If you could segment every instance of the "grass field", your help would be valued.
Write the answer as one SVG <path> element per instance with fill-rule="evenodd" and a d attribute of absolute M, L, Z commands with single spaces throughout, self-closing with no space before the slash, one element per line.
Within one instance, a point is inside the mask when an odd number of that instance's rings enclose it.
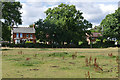
<path fill-rule="evenodd" d="M 117 78 L 118 76 L 117 71 L 118 73 L 118 67 L 116 60 L 116 56 L 118 56 L 118 48 L 114 48 L 98 49 L 92 49 L 70 48 L 65 48 L 57 49 L 59 48 L 54 49 L 50 48 L 2 48 L 2 77 L 5 78 L 86 78 L 89 70 L 90 75 L 90 78 Z M 97 63 L 103 70 L 104 71 L 97 70 L 97 72 L 93 65 L 95 57 L 96 59 L 97 57 Z M 85 63 L 86 58 L 89 58 L 90 56 L 92 57 L 91 66 L 86 66 L 86 61 Z M 74 59 L 72 59 L 72 54 L 76 53 L 75 52 L 77 53 L 77 57 Z M 113 54 L 112 57 L 111 57 L 107 55 L 111 53 Z"/>

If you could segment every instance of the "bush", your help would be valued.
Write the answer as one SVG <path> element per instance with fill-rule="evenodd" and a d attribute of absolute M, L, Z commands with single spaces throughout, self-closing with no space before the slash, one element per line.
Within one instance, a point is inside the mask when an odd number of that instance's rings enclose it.
<path fill-rule="evenodd" d="M 93 44 L 92 47 L 95 48 L 104 48 L 111 47 L 115 47 L 115 42 L 113 41 L 106 41 L 102 43 L 103 42 L 97 41 L 97 43 Z"/>
<path fill-rule="evenodd" d="M 83 43 L 80 45 L 72 45 L 74 44 L 70 45 L 71 44 L 65 45 L 57 45 L 53 44 L 49 45 L 40 43 L 28 43 L 30 42 L 24 44 L 20 44 L 6 43 L 2 43 L 2 47 L 18 47 L 31 48 L 90 48 L 90 44 L 89 46 L 88 43 Z M 113 41 L 107 41 L 102 43 L 99 41 L 98 41 L 94 44 L 92 44 L 92 48 L 104 48 L 111 47 L 115 47 L 115 44 L 114 46 L 115 42 Z"/>
<path fill-rule="evenodd" d="M 53 45 L 42 44 L 36 43 L 32 43 L 20 44 L 7 43 L 2 43 L 2 47 L 18 47 L 31 48 L 51 48 L 52 46 Z"/>
<path fill-rule="evenodd" d="M 27 41 L 24 43 L 34 43 L 31 41 Z"/>
<path fill-rule="evenodd" d="M 80 46 L 80 48 L 90 48 L 90 44 L 89 46 L 88 43 L 82 43 Z"/>

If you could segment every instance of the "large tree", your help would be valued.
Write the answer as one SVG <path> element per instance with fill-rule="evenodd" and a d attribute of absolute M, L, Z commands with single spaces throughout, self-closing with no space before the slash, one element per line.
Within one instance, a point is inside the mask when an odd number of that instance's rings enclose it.
<path fill-rule="evenodd" d="M 15 25 L 17 25 L 22 24 L 21 15 L 20 9 L 22 8 L 22 4 L 21 6 L 20 2 L 2 2 L 2 17 L 4 20 L 4 22 L 2 22 L 2 38 L 3 40 L 10 41 L 11 32 L 11 28 Z"/>
<path fill-rule="evenodd" d="M 35 23 L 36 36 L 37 40 L 40 40 L 45 41 L 46 37 L 45 39 L 45 31 L 44 24 L 42 19 L 40 19 L 36 22 Z"/>
<path fill-rule="evenodd" d="M 92 24 L 90 23 L 85 19 L 84 18 L 82 15 L 83 13 L 81 11 L 77 10 L 76 9 L 74 5 L 68 5 L 61 3 L 63 4 L 58 5 L 58 7 L 50 8 L 45 11 L 46 15 L 46 19 L 43 21 L 44 25 L 43 27 L 41 26 L 37 25 L 40 27 L 42 27 L 43 30 L 44 28 L 44 32 L 47 34 L 49 34 L 49 40 L 51 40 L 59 43 L 64 42 L 70 43 L 71 41 L 75 44 L 76 44 L 80 41 L 86 40 L 85 39 L 85 33 L 89 31 L 87 29 L 92 27 Z"/>
<path fill-rule="evenodd" d="M 103 26 L 103 35 L 104 37 L 102 38 L 108 38 L 108 37 L 112 38 L 116 38 L 116 39 L 120 40 L 120 8 L 119 8 L 114 12 L 116 13 L 109 14 L 104 18 L 106 19 L 103 19 L 100 25 L 101 25 L 101 30 L 102 28 Z"/>

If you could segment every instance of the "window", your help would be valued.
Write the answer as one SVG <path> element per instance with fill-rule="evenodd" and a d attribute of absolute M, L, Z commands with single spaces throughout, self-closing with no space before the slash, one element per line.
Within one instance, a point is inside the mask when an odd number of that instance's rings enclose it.
<path fill-rule="evenodd" d="M 27 34 L 26 37 L 29 37 L 29 34 Z"/>
<path fill-rule="evenodd" d="M 20 42 L 20 40 L 15 40 L 15 44 L 19 44 Z"/>
<path fill-rule="evenodd" d="M 95 39 L 93 36 L 92 39 Z"/>
<path fill-rule="evenodd" d="M 31 33 L 30 37 L 32 38 L 33 36 Z"/>
<path fill-rule="evenodd" d="M 16 37 L 19 38 L 19 33 L 18 34 L 17 32 Z"/>
<path fill-rule="evenodd" d="M 21 32 L 20 35 L 21 39 L 23 36 Z"/>

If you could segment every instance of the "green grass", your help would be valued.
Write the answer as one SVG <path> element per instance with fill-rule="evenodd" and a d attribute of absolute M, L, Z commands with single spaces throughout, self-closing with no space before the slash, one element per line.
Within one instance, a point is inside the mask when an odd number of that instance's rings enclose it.
<path fill-rule="evenodd" d="M 66 52 L 60 52 L 62 53 L 58 52 L 57 53 L 53 53 L 48 55 L 48 57 L 60 57 L 67 56 L 69 54 Z"/>
<path fill-rule="evenodd" d="M 78 58 L 85 58 L 85 56 L 78 56 Z"/>
<path fill-rule="evenodd" d="M 89 70 L 91 78 L 116 78 L 117 74 L 117 68 L 116 57 L 118 54 L 118 49 L 116 48 L 97 49 L 82 49 L 74 48 L 76 49 L 70 48 L 72 49 L 64 48 L 60 49 L 58 48 L 54 49 L 50 48 L 29 48 L 10 48 L 6 49 L 3 49 L 2 58 L 2 71 L 3 69 L 2 77 L 5 78 L 86 78 L 85 76 L 85 72 L 86 74 Z M 93 64 L 94 58 L 97 58 L 97 62 L 99 65 L 103 70 L 103 72 L 96 72 L 94 69 Z M 90 58 L 88 57 L 92 56 L 92 63 L 91 61 L 92 66 L 91 67 L 89 66 L 87 67 L 85 63 L 85 58 Z M 72 54 L 74 53 L 77 52 L 77 57 L 74 59 L 72 59 Z M 112 57 L 108 56 L 109 52 L 110 54 L 112 51 L 113 55 Z M 25 54 L 18 54 L 19 51 L 21 51 Z M 30 60 L 26 60 L 26 58 L 30 58 Z M 108 72 L 111 70 L 112 68 L 112 72 Z M 34 56 L 36 53 L 36 57 Z M 64 55 L 64 60 L 63 58 Z"/>

